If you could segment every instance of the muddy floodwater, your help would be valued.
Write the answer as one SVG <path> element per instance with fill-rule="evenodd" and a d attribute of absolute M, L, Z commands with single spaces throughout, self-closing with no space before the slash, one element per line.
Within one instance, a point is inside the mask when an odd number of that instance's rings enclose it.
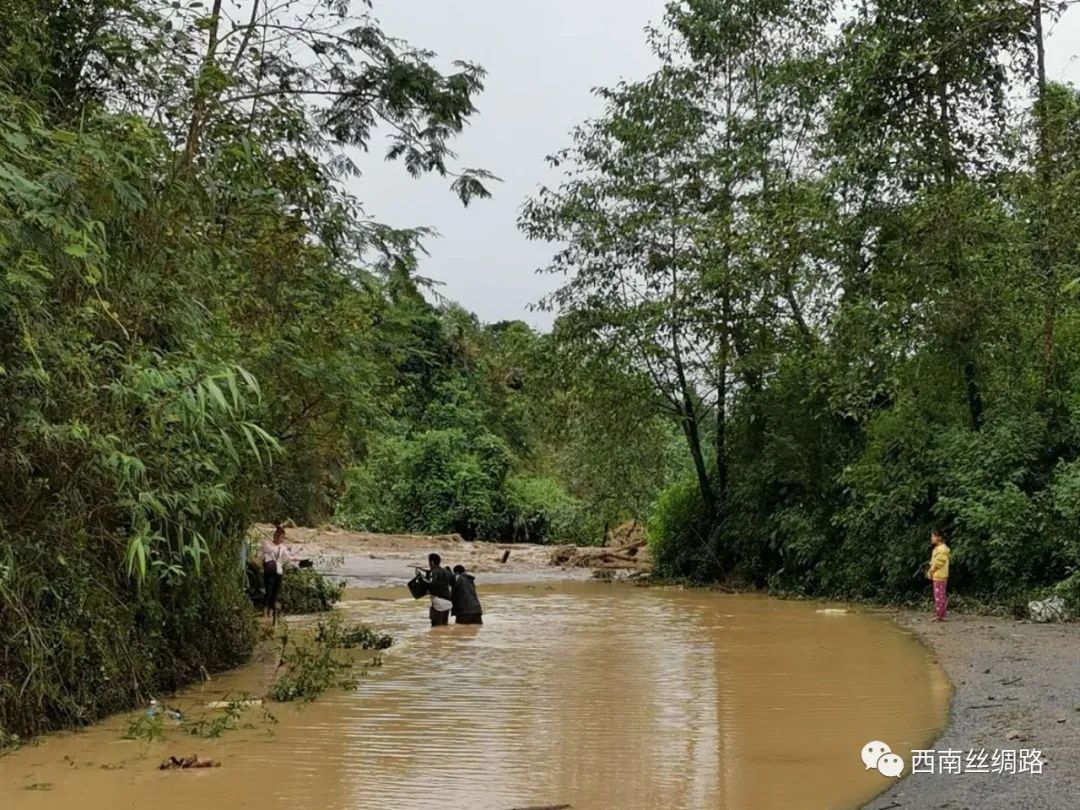
<path fill-rule="evenodd" d="M 309 704 L 269 704 L 275 723 L 259 707 L 245 711 L 243 727 L 206 741 L 166 725 L 164 740 L 149 742 L 122 739 L 134 715 L 120 716 L 76 734 L 55 735 L 0 759 L 0 806 L 6 810 L 257 808 L 261 810 L 399 810 L 415 806 L 491 810 L 566 805 L 576 810 L 759 809 L 855 808 L 887 786 L 889 779 L 863 766 L 859 750 L 870 740 L 884 740 L 898 753 L 929 746 L 948 713 L 949 685 L 925 648 L 888 621 L 815 603 L 772 600 L 763 597 L 574 582 L 485 587 L 479 580 L 485 611 L 484 627 L 427 628 L 426 604 L 411 600 L 404 588 L 347 591 L 341 610 L 350 621 L 364 621 L 395 634 L 397 644 L 354 692 L 334 691 Z M 273 677 L 273 657 L 168 699 L 191 718 L 211 713 L 205 703 L 246 693 L 262 694 Z M 157 764 L 170 754 L 219 759 L 220 769 L 161 773 Z"/>

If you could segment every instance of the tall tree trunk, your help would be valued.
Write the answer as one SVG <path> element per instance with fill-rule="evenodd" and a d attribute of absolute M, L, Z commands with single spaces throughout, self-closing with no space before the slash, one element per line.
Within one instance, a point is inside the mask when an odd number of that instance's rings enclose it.
<path fill-rule="evenodd" d="M 969 357 L 964 361 L 963 370 L 965 391 L 972 428 L 977 431 L 981 428 L 984 411 L 984 406 L 974 360 Z M 970 353 L 970 346 L 966 344 L 966 350 Z"/>
<path fill-rule="evenodd" d="M 679 340 L 680 336 L 677 325 L 673 325 L 672 332 L 673 357 L 680 394 L 681 425 L 691 456 L 698 482 L 701 497 L 708 516 L 713 517 L 718 513 L 714 487 L 709 475 L 702 445 L 700 420 L 690 384 L 685 372 Z"/>
<path fill-rule="evenodd" d="M 1045 292 L 1042 357 L 1044 369 L 1044 387 L 1049 390 L 1054 372 L 1054 351 L 1058 298 L 1058 288 L 1054 260 L 1048 244 L 1049 220 L 1052 180 L 1047 127 L 1045 46 L 1042 19 L 1042 0 L 1032 0 L 1032 17 L 1036 54 L 1036 114 L 1037 136 L 1036 175 L 1036 214 L 1033 220 L 1033 256 L 1036 271 L 1039 275 Z"/>
<path fill-rule="evenodd" d="M 727 421 L 726 401 L 727 395 L 727 362 L 726 358 L 721 362 L 717 384 L 716 409 L 716 420 L 714 444 L 716 457 L 716 464 L 715 487 L 718 515 L 722 516 L 726 510 L 729 473 L 726 449 L 727 439 L 726 431 Z M 728 352 L 725 347 L 724 354 Z"/>
<path fill-rule="evenodd" d="M 708 471 L 702 447 L 699 420 L 695 409 L 691 403 L 684 401 L 684 406 L 682 422 L 683 431 L 690 451 L 702 500 L 707 516 L 711 518 L 717 516 L 717 504 L 716 495 Z"/>
<path fill-rule="evenodd" d="M 714 443 L 716 459 L 716 479 L 715 486 L 720 513 L 726 513 L 728 497 L 729 471 L 727 452 L 727 410 L 728 376 L 733 342 L 732 327 L 734 316 L 730 292 L 730 279 L 727 273 L 730 259 L 730 249 L 726 244 L 723 251 L 725 277 L 722 298 L 722 312 L 723 324 L 719 363 L 716 378 L 716 419 Z M 727 231 L 730 240 L 730 224 Z"/>
<path fill-rule="evenodd" d="M 679 407 L 681 415 L 681 424 L 693 462 L 703 504 L 710 519 L 717 515 L 715 490 L 709 474 L 701 440 L 701 422 L 694 390 L 687 374 L 682 352 L 682 294 L 678 267 L 675 259 L 678 233 L 674 224 L 671 231 L 670 262 L 671 304 L 669 313 L 670 323 L 672 358 L 679 390 Z M 671 209 L 672 223 L 677 221 L 679 213 L 678 203 L 673 200 Z"/>
<path fill-rule="evenodd" d="M 958 342 L 965 394 L 972 430 L 980 430 L 983 421 L 984 405 L 975 361 L 974 314 L 962 313 L 958 337 Z M 942 180 L 945 187 L 950 192 L 955 188 L 957 168 L 951 140 L 951 115 L 947 92 L 947 80 L 944 69 L 939 66 L 938 75 L 938 93 Z M 960 241 L 954 231 L 949 231 L 947 264 L 951 281 L 956 286 L 963 277 Z"/>
<path fill-rule="evenodd" d="M 207 48 L 195 86 L 191 113 L 183 158 L 183 164 L 186 168 L 192 164 L 196 156 L 204 127 L 207 107 L 211 99 L 211 95 L 204 83 L 206 72 L 215 65 L 219 38 L 222 0 L 214 0 L 211 13 Z"/>

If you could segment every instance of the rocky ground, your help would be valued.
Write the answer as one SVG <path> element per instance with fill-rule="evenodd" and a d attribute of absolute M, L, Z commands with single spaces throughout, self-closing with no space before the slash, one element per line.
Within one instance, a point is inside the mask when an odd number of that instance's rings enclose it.
<path fill-rule="evenodd" d="M 1010 774 L 978 773 L 910 775 L 865 808 L 869 810 L 1067 810 L 1080 807 L 1080 624 L 1035 624 L 994 617 L 952 614 L 946 623 L 933 623 L 925 613 L 889 612 L 900 625 L 913 631 L 931 648 L 955 688 L 949 722 L 934 750 L 980 751 L 1038 749 L 1042 755 L 1042 774 Z"/>

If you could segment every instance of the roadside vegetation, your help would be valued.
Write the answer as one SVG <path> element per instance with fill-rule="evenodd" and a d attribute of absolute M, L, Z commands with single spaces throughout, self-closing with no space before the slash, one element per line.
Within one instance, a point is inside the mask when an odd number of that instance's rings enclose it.
<path fill-rule="evenodd" d="M 553 242 L 552 272 L 562 281 L 546 303 L 561 315 L 555 332 L 582 357 L 641 380 L 641 397 L 682 436 L 682 474 L 654 500 L 648 524 L 659 573 L 705 582 L 735 577 L 758 586 L 811 595 L 899 600 L 924 590 L 929 530 L 942 527 L 954 552 L 949 589 L 1001 605 L 1050 589 L 1080 597 L 1080 398 L 1080 100 L 1076 88 L 1047 80 L 1044 36 L 1068 4 L 1025 0 L 880 0 L 876 2 L 691 0 L 670 4 L 661 25 L 649 35 L 661 66 L 653 75 L 600 90 L 606 110 L 574 131 L 569 147 L 551 160 L 565 171 L 563 182 L 532 197 L 520 219 L 527 236 Z"/>
<path fill-rule="evenodd" d="M 329 578 L 313 569 L 288 568 L 283 578 L 278 603 L 280 611 L 284 614 L 307 614 L 329 611 L 340 598 L 344 586 L 332 583 Z"/>
<path fill-rule="evenodd" d="M 430 304 L 416 261 L 424 230 L 396 230 L 372 221 L 350 189 L 364 189 L 354 160 L 378 132 L 405 173 L 441 175 L 464 204 L 488 196 L 486 172 L 456 165 L 449 144 L 471 118 L 484 71 L 464 61 L 440 73 L 430 55 L 388 35 L 364 4 L 319 3 L 297 28 L 288 4 L 249 3 L 242 18 L 229 3 L 96 0 L 58 5 L 16 0 L 5 5 L 0 33 L 0 482 L 0 742 L 87 723 L 248 659 L 256 636 L 241 557 L 242 537 L 256 520 L 315 523 L 336 515 L 350 525 L 542 540 L 564 530 L 598 543 L 603 527 L 595 509 L 619 509 L 575 484 L 556 459 L 567 443 L 548 449 L 530 411 L 547 398 L 537 363 L 545 339 L 518 323 L 487 327 L 451 304 Z M 363 493 L 394 471 L 415 475 L 369 505 Z M 299 590 L 296 609 L 306 609 L 311 584 L 292 578 Z"/>
<path fill-rule="evenodd" d="M 393 643 L 392 637 L 375 632 L 364 626 L 345 627 L 340 615 L 331 614 L 329 618 L 319 623 L 315 634 L 296 642 L 286 633 L 283 637 L 279 669 L 283 670 L 272 685 L 268 693 L 271 699 L 278 702 L 313 701 L 330 688 L 355 689 L 359 678 L 366 676 L 369 668 L 382 666 L 379 652 L 359 665 L 352 655 L 341 651 L 355 649 L 383 651 Z"/>

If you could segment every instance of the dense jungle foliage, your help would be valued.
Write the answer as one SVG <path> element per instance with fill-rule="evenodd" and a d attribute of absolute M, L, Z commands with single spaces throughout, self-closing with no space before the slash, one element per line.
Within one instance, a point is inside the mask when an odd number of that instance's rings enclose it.
<path fill-rule="evenodd" d="M 253 613 L 243 591 L 242 539 L 253 520 L 340 521 L 363 528 L 456 531 L 472 536 L 544 540 L 556 533 L 599 542 L 605 521 L 642 506 L 653 484 L 622 494 L 611 473 L 599 489 L 567 486 L 581 473 L 553 416 L 588 379 L 558 372 L 542 338 L 516 322 L 486 328 L 465 311 L 425 299 L 415 262 L 425 230 L 397 231 L 370 220 L 348 189 L 364 189 L 354 159 L 376 138 L 409 175 L 442 174 L 463 203 L 487 196 L 488 173 L 457 167 L 448 145 L 472 115 L 484 72 L 466 61 L 440 73 L 430 55 L 384 33 L 364 3 L 108 0 L 75 3 L 8 0 L 0 11 L 0 589 L 0 743 L 55 726 L 81 724 L 247 658 L 254 639 Z M 642 448 L 666 441 L 665 425 L 645 421 Z M 580 412 L 571 430 L 590 432 Z"/>
<path fill-rule="evenodd" d="M 953 549 L 953 589 L 1005 601 L 1054 585 L 1080 596 L 1080 306 L 1080 96 L 1046 79 L 1044 33 L 1069 4 L 1040 0 L 686 0 L 670 4 L 662 26 L 650 34 L 661 66 L 652 76 L 602 90 L 606 113 L 576 129 L 571 147 L 550 159 L 566 173 L 558 187 L 542 189 L 528 204 L 520 221 L 527 235 L 558 245 L 550 270 L 568 277 L 546 303 L 560 314 L 563 333 L 583 356 L 613 359 L 649 379 L 658 411 L 682 431 L 689 473 L 658 497 L 650 532 L 662 571 L 706 580 L 734 575 L 787 590 L 846 597 L 897 598 L 923 590 L 930 527 L 943 527 Z"/>

